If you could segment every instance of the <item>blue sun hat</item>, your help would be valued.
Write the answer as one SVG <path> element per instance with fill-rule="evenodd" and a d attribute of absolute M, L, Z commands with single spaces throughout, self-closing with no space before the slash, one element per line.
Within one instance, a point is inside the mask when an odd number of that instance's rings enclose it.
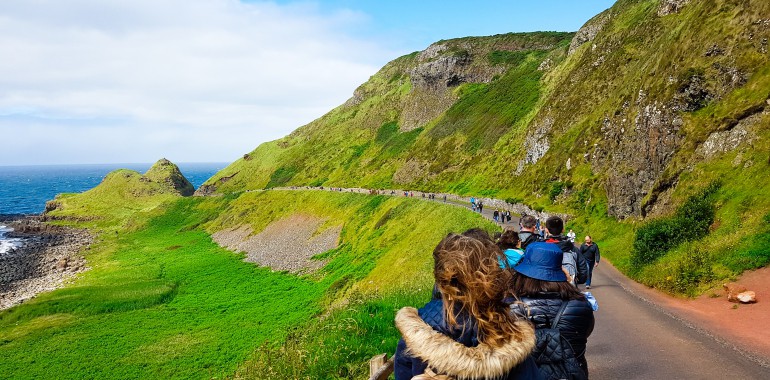
<path fill-rule="evenodd" d="M 557 244 L 542 242 L 535 242 L 528 245 L 524 254 L 518 264 L 514 268 L 517 272 L 528 277 L 544 281 L 561 282 L 567 281 L 567 277 L 562 270 L 562 265 L 563 253 Z"/>

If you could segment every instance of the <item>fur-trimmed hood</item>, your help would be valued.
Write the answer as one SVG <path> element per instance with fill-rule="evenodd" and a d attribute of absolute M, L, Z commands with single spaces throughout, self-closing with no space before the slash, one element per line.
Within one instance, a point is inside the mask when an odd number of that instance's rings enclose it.
<path fill-rule="evenodd" d="M 422 320 L 416 308 L 406 307 L 398 311 L 395 319 L 396 325 L 401 333 L 410 354 L 424 361 L 438 373 L 445 374 L 464 379 L 499 378 L 524 361 L 529 355 L 535 345 L 535 335 L 533 327 L 526 321 L 520 321 L 516 322 L 518 328 L 522 333 L 517 336 L 512 336 L 509 341 L 499 348 L 493 348 L 483 343 L 479 343 L 476 347 L 468 347 L 437 331 Z"/>

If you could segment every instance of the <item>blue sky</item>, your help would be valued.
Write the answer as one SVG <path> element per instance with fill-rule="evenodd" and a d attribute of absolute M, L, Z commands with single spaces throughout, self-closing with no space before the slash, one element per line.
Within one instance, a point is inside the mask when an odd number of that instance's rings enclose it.
<path fill-rule="evenodd" d="M 280 4 L 292 5 L 302 4 L 316 8 L 326 14 L 333 14 L 345 9 L 363 16 L 360 24 L 352 26 L 352 30 L 362 35 L 379 41 L 390 48 L 413 51 L 421 50 L 437 40 L 469 36 L 481 36 L 512 32 L 551 31 L 576 31 L 586 21 L 603 10 L 608 8 L 615 2 L 606 0 L 560 0 L 500 1 L 478 0 L 469 1 L 449 0 L 415 0 L 411 1 L 397 0 L 365 1 L 347 0 L 301 1 L 280 0 Z"/>
<path fill-rule="evenodd" d="M 163 156 L 177 162 L 229 162 L 256 148 L 260 143 L 278 138 L 320 116 L 349 98 L 355 88 L 389 61 L 401 55 L 423 49 L 438 40 L 467 36 L 544 30 L 573 31 L 594 15 L 612 5 L 612 1 L 368 1 L 334 0 L 319 1 L 155 0 L 56 0 L 0 1 L 0 107 L 1 165 L 152 162 Z"/>

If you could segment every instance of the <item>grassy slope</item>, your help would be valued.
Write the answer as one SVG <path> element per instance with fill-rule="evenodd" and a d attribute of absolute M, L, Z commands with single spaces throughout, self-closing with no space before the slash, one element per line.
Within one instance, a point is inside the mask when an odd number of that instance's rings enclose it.
<path fill-rule="evenodd" d="M 312 379 L 344 369 L 340 376 L 364 374 L 368 356 L 393 349 L 397 335 L 391 321 L 398 306 L 418 304 L 429 296 L 431 249 L 446 233 L 478 226 L 492 227 L 480 217 L 460 208 L 416 200 L 352 194 L 275 191 L 205 198 L 122 197 L 122 188 L 109 181 L 91 193 L 69 196 L 65 208 L 53 214 L 85 217 L 95 210 L 110 210 L 97 220 L 58 222 L 90 227 L 99 233 L 98 243 L 85 253 L 92 270 L 81 274 L 72 286 L 42 295 L 26 303 L 0 313 L 0 372 L 15 378 L 131 378 L 148 377 L 171 378 L 202 378 L 230 376 L 238 367 L 245 377 L 265 377 L 266 370 L 251 372 L 255 364 L 243 364 L 247 359 L 270 355 L 272 373 L 300 370 Z M 344 225 L 340 247 L 323 255 L 330 262 L 318 273 L 301 277 L 254 266 L 242 261 L 242 255 L 224 250 L 211 241 L 209 232 L 248 222 L 259 232 L 272 221 L 298 212 L 328 219 L 328 225 Z M 304 354 L 315 359 L 300 365 L 291 355 L 274 353 L 287 336 L 296 349 L 299 340 Z M 309 340 L 291 329 L 334 331 L 323 339 L 336 339 L 338 344 L 331 345 Z M 349 305 L 344 309 L 329 308 L 342 302 Z M 337 328 L 343 319 L 348 329 Z M 311 318 L 323 313 L 327 316 L 319 320 Z"/>
<path fill-rule="evenodd" d="M 472 167 L 480 157 L 492 157 L 491 149 L 502 134 L 510 132 L 533 108 L 539 97 L 538 82 L 543 73 L 536 69 L 548 55 L 556 60 L 562 59 L 572 33 L 534 33 L 467 38 L 444 41 L 449 47 L 442 55 L 451 56 L 469 50 L 473 67 L 504 67 L 506 72 L 490 83 L 467 83 L 451 89 L 460 99 L 445 115 L 412 132 L 398 132 L 403 103 L 414 100 L 419 94 L 413 94 L 408 72 L 418 64 L 417 54 L 411 54 L 397 59 L 388 64 L 357 90 L 362 98 L 361 104 L 340 106 L 322 117 L 282 139 L 264 144 L 249 154 L 249 159 L 240 159 L 213 177 L 207 184 L 215 184 L 221 192 L 237 191 L 284 184 L 349 185 L 375 187 L 394 187 L 393 174 L 411 157 L 436 163 L 428 169 L 431 176 L 450 167 L 454 170 L 446 173 L 447 180 L 452 179 L 456 170 Z M 447 181 L 432 181 L 424 186 L 442 185 Z M 220 184 L 219 179 L 234 174 L 233 178 Z M 545 46 L 556 46 L 555 50 L 540 50 Z M 434 149 L 443 146 L 448 147 L 448 151 Z M 506 51 L 515 48 L 525 48 L 519 51 Z"/>
<path fill-rule="evenodd" d="M 758 225 L 767 206 L 770 183 L 751 179 L 766 176 L 768 147 L 767 116 L 755 128 L 757 139 L 732 151 L 704 160 L 694 153 L 712 132 L 725 129 L 749 108 L 764 105 L 770 94 L 770 62 L 761 49 L 761 41 L 770 34 L 761 21 L 770 11 L 770 3 L 721 0 L 713 2 L 690 2 L 679 14 L 657 17 L 658 0 L 619 0 L 606 14 L 610 19 L 594 40 L 566 58 L 566 40 L 551 51 L 497 52 L 486 55 L 488 62 L 505 59 L 507 71 L 489 84 L 464 84 L 454 90 L 459 98 L 449 110 L 419 130 L 399 133 L 397 121 L 411 89 L 407 71 L 417 63 L 415 53 L 391 62 L 361 87 L 367 95 L 359 106 L 342 106 L 279 141 L 263 144 L 251 153 L 252 161 L 239 160 L 210 180 L 211 185 L 229 174 L 240 173 L 218 187 L 221 192 L 255 189 L 278 184 L 383 187 L 399 187 L 521 199 L 537 208 L 569 213 L 577 217 L 573 224 L 583 232 L 596 234 L 608 255 L 623 270 L 644 283 L 672 291 L 664 282 L 679 261 L 690 260 L 685 248 L 673 250 L 670 257 L 641 271 L 631 272 L 629 254 L 638 220 L 618 221 L 607 216 L 608 204 L 606 188 L 610 170 L 635 172 L 621 162 L 610 166 L 611 153 L 604 162 L 591 162 L 595 143 L 604 146 L 611 144 L 602 128 L 605 117 L 613 120 L 616 129 L 630 129 L 644 104 L 668 104 L 694 72 L 700 74 L 713 99 L 696 112 L 682 112 L 681 145 L 652 188 L 665 189 L 666 183 L 674 183 L 666 213 L 719 177 L 724 184 L 717 196 L 717 222 L 708 238 L 700 242 L 716 253 L 703 264 L 713 266 L 713 279 L 693 282 L 694 288 L 703 288 L 748 269 L 767 264 L 764 253 L 750 247 L 751 236 L 764 233 Z M 547 117 L 553 121 L 548 154 L 517 177 L 513 173 L 524 154 L 523 137 Z M 727 68 L 745 74 L 745 83 L 731 84 Z M 547 72 L 535 70 L 547 56 L 555 67 Z M 484 39 L 463 38 L 462 43 L 483 45 L 496 37 Z M 394 183 L 394 173 L 406 172 L 406 183 Z M 722 54 L 706 55 L 713 45 L 721 48 Z M 653 201 L 656 190 L 649 193 L 642 203 Z M 739 165 L 731 164 L 739 154 Z M 564 165 L 570 159 L 571 171 Z"/>

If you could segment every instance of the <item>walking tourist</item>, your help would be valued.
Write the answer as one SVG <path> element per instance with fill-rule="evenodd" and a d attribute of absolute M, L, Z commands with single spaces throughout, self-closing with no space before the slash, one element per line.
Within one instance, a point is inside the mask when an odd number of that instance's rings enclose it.
<path fill-rule="evenodd" d="M 450 234 L 440 242 L 434 251 L 434 275 L 439 295 L 419 310 L 409 307 L 401 309 L 396 316 L 396 325 L 402 335 L 395 355 L 394 368 L 396 380 L 435 378 L 435 374 L 453 378 L 474 379 L 542 379 L 533 358 L 529 354 L 535 343 L 534 332 L 530 324 L 510 311 L 504 299 L 512 273 L 500 267 L 499 262 L 504 256 L 487 235 L 486 242 L 470 236 Z"/>

